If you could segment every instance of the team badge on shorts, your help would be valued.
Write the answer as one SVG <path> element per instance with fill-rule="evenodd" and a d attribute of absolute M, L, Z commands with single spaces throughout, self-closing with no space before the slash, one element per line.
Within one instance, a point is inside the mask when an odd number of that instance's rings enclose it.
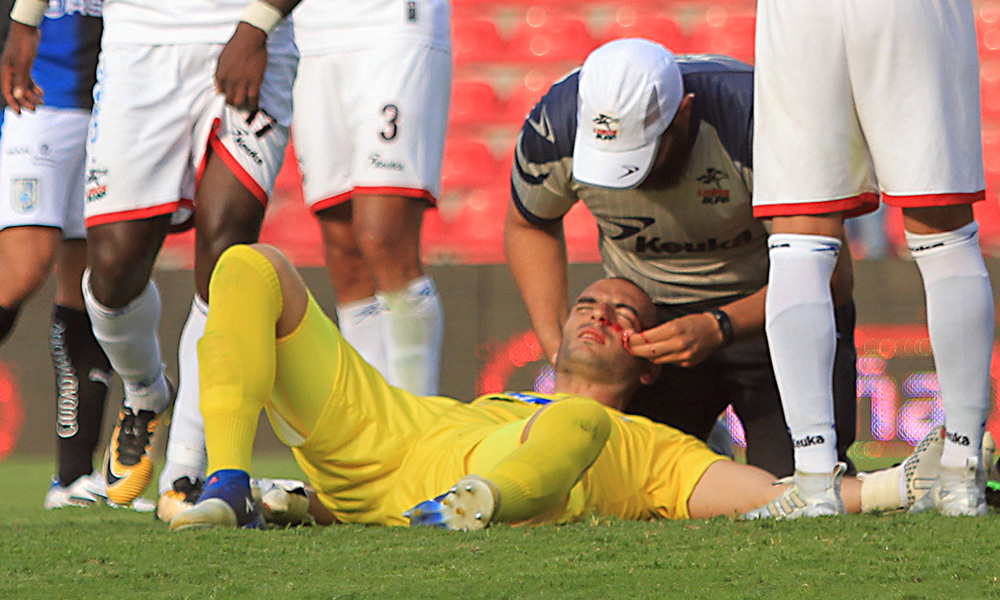
<path fill-rule="evenodd" d="M 14 179 L 12 183 L 11 192 L 11 205 L 14 211 L 21 214 L 29 212 L 37 205 L 38 199 L 38 179 L 34 178 L 28 179 Z"/>

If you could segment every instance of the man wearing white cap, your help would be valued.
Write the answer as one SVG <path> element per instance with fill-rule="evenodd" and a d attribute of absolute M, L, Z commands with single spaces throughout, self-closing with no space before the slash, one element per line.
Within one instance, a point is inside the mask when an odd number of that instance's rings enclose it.
<path fill-rule="evenodd" d="M 505 238 L 508 259 L 547 358 L 554 363 L 568 311 L 568 287 L 562 219 L 576 201 L 581 199 L 599 222 L 602 262 L 608 275 L 625 277 L 639 284 L 657 302 L 659 326 L 640 332 L 623 332 L 623 342 L 633 353 L 665 366 L 658 382 L 635 397 L 628 409 L 705 439 L 721 411 L 731 404 L 745 426 L 748 461 L 781 476 L 792 473 L 792 443 L 786 429 L 763 330 L 765 286 L 768 266 L 765 227 L 753 218 L 751 207 L 751 148 L 753 68 L 723 56 L 675 56 L 662 46 L 642 38 L 613 41 L 593 51 L 582 67 L 555 84 L 527 117 L 517 144 Z M 839 340 L 838 367 L 832 381 L 837 391 L 841 460 L 854 437 L 856 403 L 850 270 L 847 259 L 837 282 Z"/>

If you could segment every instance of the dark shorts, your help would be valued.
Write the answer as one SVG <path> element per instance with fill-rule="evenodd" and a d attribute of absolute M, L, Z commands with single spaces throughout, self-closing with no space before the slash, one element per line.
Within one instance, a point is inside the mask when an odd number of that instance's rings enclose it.
<path fill-rule="evenodd" d="M 765 469 L 780 477 L 792 474 L 794 468 L 792 443 L 785 422 L 765 336 L 738 341 L 714 354 L 694 367 L 665 366 L 656 382 L 639 390 L 626 408 L 627 412 L 645 416 L 703 439 L 707 438 L 719 414 L 731 404 L 744 427 L 747 444 L 746 453 L 748 463 Z M 856 438 L 856 350 L 854 344 L 855 308 L 852 300 L 835 311 L 838 337 L 833 386 L 839 459 L 848 464 L 850 472 L 855 471 L 845 452 Z M 663 322 L 706 308 L 658 306 L 658 318 Z"/>

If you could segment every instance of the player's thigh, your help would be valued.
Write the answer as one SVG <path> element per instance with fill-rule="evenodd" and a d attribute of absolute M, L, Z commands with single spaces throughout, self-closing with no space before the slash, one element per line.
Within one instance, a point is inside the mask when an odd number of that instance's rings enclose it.
<path fill-rule="evenodd" d="M 212 102 L 221 109 L 217 117 L 213 117 L 211 112 L 201 116 L 195 132 L 196 140 L 207 139 L 207 144 L 196 143 L 196 150 L 203 153 L 207 146 L 218 157 L 239 183 L 261 206 L 265 206 L 274 188 L 275 181 L 283 163 L 290 135 L 290 125 L 271 115 L 263 105 L 252 114 L 223 103 L 220 96 Z M 203 161 L 196 153 L 195 164 L 199 164 Z M 211 200 L 199 193 L 199 200 Z"/>
<path fill-rule="evenodd" d="M 843 25 L 839 2 L 786 2 L 782 0 L 762 0 L 758 5 L 755 77 L 754 162 L 754 206 L 757 217 L 825 213 L 858 210 L 864 203 L 873 204 L 875 187 L 866 145 L 856 116 L 841 29 Z"/>
<path fill-rule="evenodd" d="M 348 99 L 360 92 L 344 85 L 344 63 L 350 59 L 350 54 L 332 53 L 303 56 L 300 61 L 298 73 L 294 86 L 295 109 L 293 119 L 293 132 L 296 155 L 303 178 L 303 192 L 306 203 L 314 213 L 349 201 L 354 185 L 350 175 L 354 146 L 345 109 Z"/>
<path fill-rule="evenodd" d="M 192 196 L 184 187 L 185 182 L 193 182 L 194 175 L 191 168 L 192 129 L 195 116 L 209 100 L 212 89 L 211 77 L 197 59 L 198 52 L 211 52 L 212 45 L 193 44 L 181 46 L 153 46 L 111 45 L 102 49 L 95 92 L 95 104 L 88 136 L 85 215 L 88 227 L 114 222 L 141 219 L 173 213 L 185 198 L 189 202 Z"/>
<path fill-rule="evenodd" d="M 438 404 L 432 399 L 421 398 L 392 386 L 349 345 L 310 294 L 305 315 L 297 327 L 289 334 L 276 341 L 276 379 L 272 405 L 306 439 L 316 434 L 334 441 L 343 436 L 337 443 L 392 445 L 399 443 L 388 438 L 405 438 L 418 433 L 430 425 L 438 413 Z"/>
<path fill-rule="evenodd" d="M 3 158 L 3 167 L 0 173 L 0 228 L 23 226 L 42 226 L 60 228 L 68 238 L 84 237 L 83 215 L 83 193 L 85 149 L 89 111 L 78 109 L 61 109 L 40 107 L 35 111 L 16 115 L 8 110 L 4 122 L 0 146 Z"/>
<path fill-rule="evenodd" d="M 847 34 L 851 75 L 860 120 L 873 157 L 876 173 L 887 203 L 908 206 L 935 206 L 972 201 L 971 196 L 984 191 L 979 98 L 979 69 L 973 8 L 969 0 L 887 0 L 879 2 L 854 1 Z"/>
<path fill-rule="evenodd" d="M 422 43 L 403 40 L 393 44 L 383 44 L 360 53 L 356 62 L 352 63 L 348 77 L 358 86 L 358 96 L 349 105 L 352 139 L 355 149 L 352 165 L 352 172 L 356 193 L 370 193 L 435 199 L 440 189 L 440 175 L 451 83 L 451 58 L 448 52 L 430 47 Z"/>

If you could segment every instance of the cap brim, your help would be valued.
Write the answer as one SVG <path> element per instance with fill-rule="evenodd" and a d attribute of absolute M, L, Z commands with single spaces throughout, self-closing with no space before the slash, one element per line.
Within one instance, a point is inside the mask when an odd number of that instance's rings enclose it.
<path fill-rule="evenodd" d="M 619 152 L 602 152 L 583 143 L 579 134 L 574 145 L 572 177 L 583 184 L 616 189 L 628 189 L 639 185 L 646 177 L 652 165 L 658 144 L 655 142 L 631 151 Z"/>

